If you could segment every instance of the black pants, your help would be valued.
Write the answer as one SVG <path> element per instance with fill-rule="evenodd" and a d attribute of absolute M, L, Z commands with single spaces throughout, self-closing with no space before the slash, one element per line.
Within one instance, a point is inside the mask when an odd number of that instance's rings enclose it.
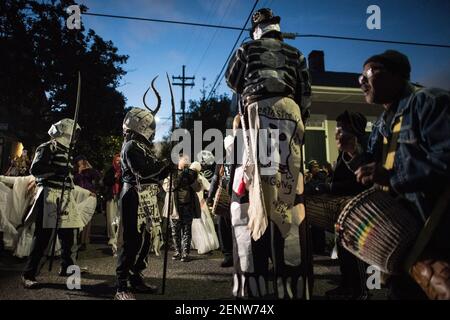
<path fill-rule="evenodd" d="M 33 278 L 38 274 L 45 260 L 43 259 L 46 253 L 50 253 L 51 245 L 51 240 L 53 239 L 54 229 L 47 228 L 43 228 L 44 195 L 42 193 L 37 201 L 35 209 L 37 213 L 35 224 L 35 229 L 32 242 L 31 252 L 24 271 L 24 276 L 28 278 Z M 64 271 L 70 266 L 76 264 L 77 249 L 78 249 L 77 243 L 78 229 L 72 228 L 67 228 L 63 229 L 59 228 L 57 231 L 58 237 L 61 243 L 61 267 Z"/>
<path fill-rule="evenodd" d="M 147 266 L 147 261 L 151 243 L 151 236 L 144 223 L 138 231 L 137 224 L 137 219 L 139 199 L 136 191 L 133 187 L 123 193 L 120 202 L 121 223 L 123 230 L 123 244 L 118 251 L 118 258 L 116 270 L 117 282 L 117 287 L 119 291 L 125 291 L 128 286 L 128 280 L 138 282 L 143 280 L 142 272 Z"/>
<path fill-rule="evenodd" d="M 179 219 L 171 219 L 170 224 L 171 222 L 172 236 L 176 253 L 180 253 L 184 256 L 189 255 L 191 246 L 192 233 L 193 209 L 191 205 L 180 205 L 177 209 L 179 217 Z"/>
<path fill-rule="evenodd" d="M 232 258 L 233 254 L 233 250 L 232 231 L 231 221 L 230 217 L 220 216 L 219 218 L 218 227 L 221 250 L 225 258 Z"/>

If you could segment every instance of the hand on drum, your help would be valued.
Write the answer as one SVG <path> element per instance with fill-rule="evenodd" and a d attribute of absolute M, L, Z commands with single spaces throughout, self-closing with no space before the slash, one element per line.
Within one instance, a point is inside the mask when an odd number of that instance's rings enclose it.
<path fill-rule="evenodd" d="M 378 184 L 382 186 L 389 186 L 390 184 L 389 171 L 384 168 L 380 165 L 374 162 L 360 167 L 355 171 L 357 182 L 366 185 L 374 183 Z"/>

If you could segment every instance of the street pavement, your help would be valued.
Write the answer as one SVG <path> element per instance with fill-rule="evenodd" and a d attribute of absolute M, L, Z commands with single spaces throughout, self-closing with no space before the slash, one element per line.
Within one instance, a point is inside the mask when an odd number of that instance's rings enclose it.
<path fill-rule="evenodd" d="M 112 299 L 115 292 L 115 274 L 116 258 L 114 258 L 101 229 L 94 228 L 92 242 L 85 251 L 80 252 L 78 263 L 80 267 L 88 267 L 88 272 L 81 275 L 81 290 L 68 290 L 66 284 L 66 278 L 58 276 L 59 265 L 56 259 L 52 272 L 48 272 L 48 263 L 44 266 L 38 278 L 41 285 L 38 289 L 28 290 L 22 287 L 20 279 L 21 272 L 25 264 L 25 259 L 19 259 L 4 251 L 0 257 L 0 300 L 9 300 L 13 299 L 28 300 L 93 299 Z M 205 255 L 198 255 L 194 249 L 191 254 L 192 260 L 189 262 L 173 261 L 171 252 L 169 252 L 168 269 L 165 295 L 157 294 L 138 294 L 137 299 L 175 299 L 179 300 L 228 299 L 233 299 L 231 294 L 232 282 L 232 268 L 221 268 L 222 255 L 219 250 Z M 339 280 L 339 270 L 336 260 L 332 260 L 327 256 L 314 256 L 314 270 L 315 276 L 313 296 L 313 300 L 325 300 L 325 292 L 336 287 Z M 144 274 L 148 283 L 161 287 L 163 264 L 163 256 L 157 256 L 150 254 L 149 265 Z M 371 291 L 371 299 L 386 299 L 385 289 Z"/>

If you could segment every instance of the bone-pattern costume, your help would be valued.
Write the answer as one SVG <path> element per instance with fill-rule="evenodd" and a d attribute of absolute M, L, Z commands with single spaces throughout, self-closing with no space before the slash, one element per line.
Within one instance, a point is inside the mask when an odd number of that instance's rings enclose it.
<path fill-rule="evenodd" d="M 31 252 L 24 273 L 24 278 L 33 279 L 38 274 L 42 259 L 50 247 L 50 241 L 56 225 L 57 205 L 57 199 L 61 197 L 61 190 L 64 182 L 66 186 L 66 191 L 63 197 L 57 232 L 61 245 L 61 268 L 64 272 L 68 266 L 76 264 L 78 228 L 84 227 L 80 212 L 76 208 L 73 190 L 74 186 L 70 172 L 72 168 L 69 157 L 69 148 L 74 121 L 69 119 L 63 119 L 50 127 L 49 134 L 53 139 L 38 147 L 30 169 L 31 174 L 35 177 L 38 188 L 35 202 L 26 219 L 25 224 L 35 222 L 35 227 Z"/>
<path fill-rule="evenodd" d="M 161 101 L 159 95 L 153 85 L 154 79 L 151 85 L 158 99 L 158 107 L 153 111 L 145 105 L 148 110 L 133 107 L 126 115 L 123 124 L 124 133 L 125 137 L 121 152 L 121 167 L 123 186 L 120 197 L 119 205 L 120 211 L 120 222 L 118 234 L 118 258 L 116 270 L 117 280 L 117 290 L 116 299 L 127 299 L 128 287 L 129 280 L 133 288 L 137 286 L 145 287 L 142 271 L 146 269 L 147 265 L 148 254 L 152 245 L 157 255 L 162 244 L 161 219 L 157 202 L 158 183 L 168 175 L 168 167 L 162 168 L 152 151 L 151 144 L 156 124 L 155 115 L 159 108 Z"/>
<path fill-rule="evenodd" d="M 306 264 L 305 233 L 303 194 L 303 176 L 299 168 L 302 162 L 301 153 L 304 131 L 303 117 L 308 114 L 310 91 L 309 75 L 304 56 L 296 49 L 281 41 L 278 23 L 281 18 L 273 17 L 270 9 L 261 9 L 256 12 L 253 18 L 254 29 L 253 40 L 243 44 L 236 52 L 234 58 L 230 61 L 226 75 L 228 85 L 232 90 L 241 95 L 241 123 L 244 130 L 237 133 L 243 136 L 244 153 L 235 171 L 231 208 L 231 217 L 233 229 L 235 271 L 233 281 L 233 294 L 238 297 L 250 297 L 273 296 L 280 299 L 304 298 L 305 294 L 305 275 L 309 267 Z M 266 27 L 274 23 L 274 28 Z"/>

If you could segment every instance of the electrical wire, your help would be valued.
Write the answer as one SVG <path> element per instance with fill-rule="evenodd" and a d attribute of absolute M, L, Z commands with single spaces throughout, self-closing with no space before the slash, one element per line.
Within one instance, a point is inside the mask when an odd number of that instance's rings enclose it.
<path fill-rule="evenodd" d="M 245 23 L 242 28 L 225 62 L 210 91 L 208 95 L 207 101 L 209 99 L 210 99 L 216 88 L 217 83 L 221 80 L 222 74 L 226 67 L 234 52 L 236 46 L 240 39 L 242 35 L 242 33 L 247 29 L 245 29 L 259 1 L 260 0 L 256 0 L 247 18 Z"/>
<path fill-rule="evenodd" d="M 197 23 L 173 20 L 160 19 L 144 18 L 137 17 L 116 15 L 94 13 L 86 12 L 81 15 L 123 19 L 145 21 L 154 22 L 175 24 L 184 25 L 189 25 L 193 26 L 214 28 L 244 31 L 250 31 L 250 29 L 244 29 L 239 27 L 218 25 L 212 24 Z M 368 42 L 388 43 L 393 44 L 411 45 L 418 46 L 436 47 L 445 48 L 450 48 L 450 44 L 436 44 L 432 43 L 410 42 L 391 40 L 370 39 L 366 38 L 358 38 L 342 36 L 312 34 L 287 33 L 283 33 L 293 35 L 296 37 L 311 38 L 325 38 L 343 40 L 348 40 Z"/>

